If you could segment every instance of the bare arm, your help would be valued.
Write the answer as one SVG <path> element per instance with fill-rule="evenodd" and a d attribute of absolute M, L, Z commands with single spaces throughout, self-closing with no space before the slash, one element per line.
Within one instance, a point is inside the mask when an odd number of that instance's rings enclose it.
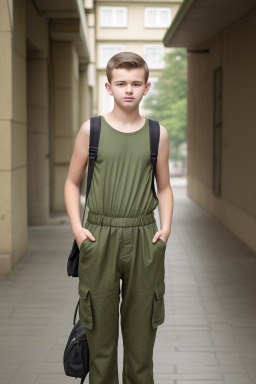
<path fill-rule="evenodd" d="M 156 168 L 156 175 L 157 189 L 159 202 L 158 206 L 161 226 L 160 230 L 156 232 L 153 239 L 158 240 L 156 239 L 161 238 L 166 244 L 168 239 L 171 232 L 171 228 L 173 209 L 173 202 L 174 204 L 172 188 L 170 184 L 169 165 L 169 137 L 168 132 L 165 127 L 160 125 L 160 135 L 158 155 L 157 159 Z"/>
<path fill-rule="evenodd" d="M 91 232 L 83 228 L 80 217 L 80 193 L 79 188 L 81 180 L 87 164 L 88 158 L 89 145 L 90 131 L 90 120 L 88 120 L 82 124 L 76 138 L 73 152 L 70 163 L 69 169 L 65 183 L 64 188 L 64 197 L 66 208 L 69 218 L 72 230 L 77 242 L 79 249 L 83 240 L 88 236 L 92 241 L 93 239 Z"/>

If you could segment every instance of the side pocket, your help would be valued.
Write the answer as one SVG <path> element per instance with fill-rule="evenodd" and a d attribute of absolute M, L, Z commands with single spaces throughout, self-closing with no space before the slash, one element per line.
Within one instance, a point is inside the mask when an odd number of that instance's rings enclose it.
<path fill-rule="evenodd" d="M 165 282 L 162 282 L 159 286 L 155 288 L 154 293 L 153 305 L 152 322 L 152 328 L 154 329 L 164 322 L 165 316 L 165 305 L 164 301 L 165 287 Z"/>
<path fill-rule="evenodd" d="M 165 248 L 166 248 L 167 244 L 160 238 L 159 237 L 157 241 Z"/>
<path fill-rule="evenodd" d="M 91 299 L 90 288 L 82 283 L 80 281 L 78 287 L 78 292 L 80 297 L 79 308 L 79 317 L 81 321 L 81 323 L 85 325 L 86 328 L 91 329 L 93 328 L 93 319 L 92 310 Z"/>
<path fill-rule="evenodd" d="M 80 252 L 82 248 L 87 242 L 88 240 L 88 237 L 87 237 L 84 239 L 83 240 L 80 246 Z"/>

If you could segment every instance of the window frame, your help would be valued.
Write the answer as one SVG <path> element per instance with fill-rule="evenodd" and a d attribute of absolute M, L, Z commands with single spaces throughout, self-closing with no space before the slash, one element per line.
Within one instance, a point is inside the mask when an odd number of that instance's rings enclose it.
<path fill-rule="evenodd" d="M 169 28 L 170 25 L 172 20 L 172 8 L 170 7 L 144 7 L 144 28 L 151 28 L 164 29 Z M 155 25 L 150 25 L 150 23 L 147 23 L 147 13 L 152 10 L 156 11 L 157 14 L 156 17 L 158 24 L 154 26 Z M 168 11 L 168 21 L 166 26 L 163 26 L 159 25 L 160 21 L 160 11 L 164 9 Z"/>
<path fill-rule="evenodd" d="M 144 58 L 148 65 L 150 69 L 164 69 L 165 65 L 164 60 L 163 61 L 162 66 L 156 66 L 151 64 L 148 60 L 146 56 L 146 48 L 161 48 L 162 52 L 162 56 L 163 58 L 165 53 L 164 46 L 161 44 L 143 44 L 142 48 L 143 52 L 143 54 Z"/>
<path fill-rule="evenodd" d="M 99 27 L 102 28 L 126 28 L 128 27 L 127 20 L 127 7 L 125 6 L 99 6 Z M 103 14 L 104 10 L 112 10 L 114 13 L 114 17 L 112 14 L 112 19 L 114 19 L 114 25 L 108 25 L 105 23 L 104 22 Z M 124 24 L 126 25 L 116 25 L 116 21 L 117 19 L 115 13 L 116 10 L 123 10 L 124 12 Z"/>
<path fill-rule="evenodd" d="M 113 53 L 112 57 L 115 53 L 122 52 L 126 50 L 125 48 L 125 44 L 118 43 L 114 44 L 116 43 L 109 44 L 101 43 L 99 45 L 99 68 L 106 68 L 107 62 L 110 59 L 107 59 L 107 61 L 103 63 L 103 48 L 114 48 L 121 47 L 121 49 L 117 51 L 119 52 Z"/>

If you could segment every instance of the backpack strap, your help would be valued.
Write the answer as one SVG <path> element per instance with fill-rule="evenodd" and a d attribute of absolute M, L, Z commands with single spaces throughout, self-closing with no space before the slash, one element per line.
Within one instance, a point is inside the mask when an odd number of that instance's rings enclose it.
<path fill-rule="evenodd" d="M 75 309 L 73 321 L 73 325 L 75 326 L 76 322 L 76 318 L 78 310 L 78 308 L 80 304 L 80 298 L 79 298 Z"/>
<path fill-rule="evenodd" d="M 160 133 L 160 126 L 158 120 L 148 119 L 149 121 L 150 144 L 150 159 L 152 163 L 153 167 L 152 178 L 151 188 L 153 193 L 153 196 L 158 200 L 157 194 L 156 194 L 154 182 L 154 178 L 156 178 L 156 167 L 158 152 Z"/>
<path fill-rule="evenodd" d="M 89 193 L 90 188 L 94 169 L 94 165 L 97 157 L 100 134 L 101 128 L 101 116 L 90 117 L 90 135 L 89 152 L 89 156 L 88 154 L 89 160 L 88 170 L 87 185 L 86 196 L 84 209 L 82 221 L 82 225 L 84 225 L 84 217 L 86 208 L 86 204 Z"/>

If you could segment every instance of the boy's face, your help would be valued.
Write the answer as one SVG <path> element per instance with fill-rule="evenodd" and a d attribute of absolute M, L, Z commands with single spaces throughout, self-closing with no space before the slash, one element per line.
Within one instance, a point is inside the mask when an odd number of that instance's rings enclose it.
<path fill-rule="evenodd" d="M 130 69 L 124 68 L 113 68 L 112 75 L 111 84 L 105 82 L 105 86 L 109 94 L 114 96 L 115 101 L 120 107 L 131 108 L 138 106 L 140 102 L 144 95 L 146 95 L 150 87 L 151 83 L 149 82 L 145 85 L 145 73 L 143 68 L 134 68 Z"/>

